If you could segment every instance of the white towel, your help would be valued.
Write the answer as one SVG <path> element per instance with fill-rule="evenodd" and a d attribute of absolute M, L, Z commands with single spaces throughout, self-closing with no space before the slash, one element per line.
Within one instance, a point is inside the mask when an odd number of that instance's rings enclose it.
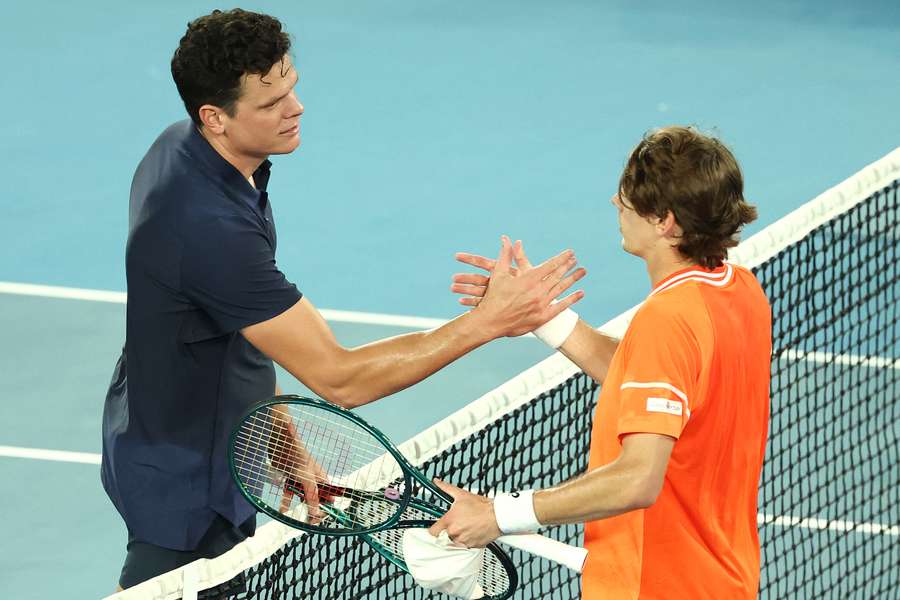
<path fill-rule="evenodd" d="M 468 600 L 476 600 L 485 596 L 478 580 L 484 549 L 480 548 L 470 549 L 454 544 L 450 539 L 446 531 L 441 531 L 438 537 L 432 536 L 427 529 L 411 528 L 404 530 L 403 545 L 404 558 L 410 572 L 418 584 L 427 589 L 432 589 Z"/>

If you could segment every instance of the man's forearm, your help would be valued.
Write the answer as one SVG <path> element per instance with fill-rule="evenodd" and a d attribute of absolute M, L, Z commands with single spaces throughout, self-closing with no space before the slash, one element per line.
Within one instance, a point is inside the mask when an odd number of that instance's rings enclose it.
<path fill-rule="evenodd" d="M 351 408 L 388 395 L 416 383 L 466 353 L 503 334 L 503 324 L 495 312 L 471 311 L 436 329 L 393 337 L 354 348 L 346 348 L 340 345 L 320 313 L 304 298 L 291 308 L 275 318 L 243 329 L 242 333 L 256 348 L 270 357 L 319 396 L 334 403 Z"/>
<path fill-rule="evenodd" d="M 429 529 L 433 536 L 446 529 L 451 539 L 469 547 L 483 547 L 503 533 L 522 533 L 535 530 L 542 525 L 576 523 L 611 517 L 632 510 L 648 507 L 654 503 L 663 486 L 667 465 L 675 442 L 674 438 L 661 434 L 637 433 L 624 436 L 622 444 L 622 452 L 615 461 L 559 486 L 529 494 L 504 495 L 493 501 L 443 482 L 434 481 L 455 499 L 450 510 Z"/>
<path fill-rule="evenodd" d="M 609 336 L 593 328 L 584 321 L 579 321 L 570 335 L 559 349 L 565 356 L 571 360 L 596 381 L 602 384 L 606 377 L 610 365 L 620 340 Z"/>
<path fill-rule="evenodd" d="M 399 391 L 418 382 L 474 349 L 492 340 L 496 335 L 485 328 L 482 320 L 472 313 L 466 313 L 436 329 L 400 335 L 350 349 L 342 350 L 340 360 L 343 378 L 332 391 L 345 406 L 359 406 Z"/>
<path fill-rule="evenodd" d="M 662 488 L 668 462 L 675 440 L 668 436 L 656 434 L 631 434 L 623 439 L 623 451 L 615 461 L 555 487 L 536 492 L 533 499 L 535 514 L 542 525 L 576 523 L 606 518 L 652 505 Z"/>
<path fill-rule="evenodd" d="M 636 474 L 632 471 L 619 468 L 614 464 L 610 464 L 554 487 L 538 491 L 534 496 L 535 514 L 542 525 L 552 525 L 579 523 L 606 518 L 644 507 L 640 481 L 636 480 Z"/>

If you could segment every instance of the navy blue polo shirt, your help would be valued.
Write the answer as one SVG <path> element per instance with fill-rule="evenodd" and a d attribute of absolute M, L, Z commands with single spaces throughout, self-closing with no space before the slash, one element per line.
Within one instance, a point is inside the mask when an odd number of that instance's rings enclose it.
<path fill-rule="evenodd" d="M 275 261 L 276 234 L 267 192 L 270 164 L 266 160 L 253 175 L 255 187 L 213 149 L 189 120 L 171 126 L 158 137 L 136 170 L 131 189 L 126 264 L 128 292 L 126 342 L 110 383 L 103 414 L 102 484 L 135 539 L 175 550 L 194 550 L 217 513 L 238 526 L 256 513 L 231 481 L 227 456 L 228 437 L 242 412 L 251 404 L 274 395 L 275 382 L 274 364 L 239 333 L 241 328 L 276 317 L 299 301 L 302 293 L 280 273 Z"/>

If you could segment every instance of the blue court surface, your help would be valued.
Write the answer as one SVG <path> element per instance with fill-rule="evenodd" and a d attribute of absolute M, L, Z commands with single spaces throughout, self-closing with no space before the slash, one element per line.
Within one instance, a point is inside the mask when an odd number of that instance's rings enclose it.
<path fill-rule="evenodd" d="M 302 147 L 292 155 L 275 157 L 270 191 L 279 231 L 279 266 L 318 308 L 361 313 L 354 323 L 338 317 L 331 323 L 342 343 L 353 345 L 413 330 L 420 318 L 449 319 L 462 311 L 449 289 L 456 250 L 495 254 L 501 233 L 523 239 L 533 260 L 573 247 L 589 274 L 579 287 L 588 293 L 578 311 L 597 326 L 642 299 L 649 284 L 640 262 L 622 252 L 610 201 L 627 154 L 647 129 L 668 124 L 693 124 L 716 133 L 733 149 L 744 170 L 747 198 L 759 206 L 760 218 L 746 233 L 767 225 L 895 148 L 900 140 L 900 4 L 888 0 L 857 3 L 760 0 L 754 3 L 657 2 L 467 2 L 395 0 L 388 2 L 255 2 L 242 7 L 277 15 L 292 35 L 303 104 Z M 0 24 L 0 50 L 6 59 L 0 106 L 0 170 L 7 190 L 2 195 L 0 282 L 124 292 L 124 252 L 130 179 L 139 160 L 163 127 L 186 116 L 169 73 L 169 61 L 187 22 L 217 6 L 195 1 L 57 3 L 39 0 L 7 6 Z M 0 293 L 0 390 L 2 506 L 8 523 L 0 553 L 0 581 L 8 599 L 97 598 L 113 591 L 124 554 L 125 529 L 99 482 L 100 418 L 105 391 L 124 338 L 124 304 L 113 295 L 102 301 Z M 478 350 L 421 384 L 363 410 L 365 416 L 400 442 L 550 354 L 542 344 L 528 338 L 500 341 Z M 15 457 L 17 447 L 68 451 L 76 462 Z M 280 383 L 287 392 L 303 392 L 302 386 L 281 371 Z"/>

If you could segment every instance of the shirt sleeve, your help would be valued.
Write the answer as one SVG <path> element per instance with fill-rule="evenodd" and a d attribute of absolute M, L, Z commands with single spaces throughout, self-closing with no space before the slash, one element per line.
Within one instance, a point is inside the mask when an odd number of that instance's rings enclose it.
<path fill-rule="evenodd" d="M 618 439 L 630 433 L 657 433 L 679 438 L 690 417 L 692 404 L 696 397 L 701 367 L 700 345 L 687 322 L 676 313 L 664 311 L 646 304 L 637 314 L 629 327 L 624 340 L 624 372 L 620 389 L 620 410 L 617 426 Z"/>
<path fill-rule="evenodd" d="M 189 238 L 184 243 L 181 274 L 181 285 L 186 296 L 206 313 L 222 331 L 232 332 L 256 323 L 263 322 L 280 314 L 301 300 L 302 295 L 295 285 L 287 280 L 276 264 L 274 247 L 262 225 L 247 219 L 221 217 L 213 221 L 193 229 Z"/>

